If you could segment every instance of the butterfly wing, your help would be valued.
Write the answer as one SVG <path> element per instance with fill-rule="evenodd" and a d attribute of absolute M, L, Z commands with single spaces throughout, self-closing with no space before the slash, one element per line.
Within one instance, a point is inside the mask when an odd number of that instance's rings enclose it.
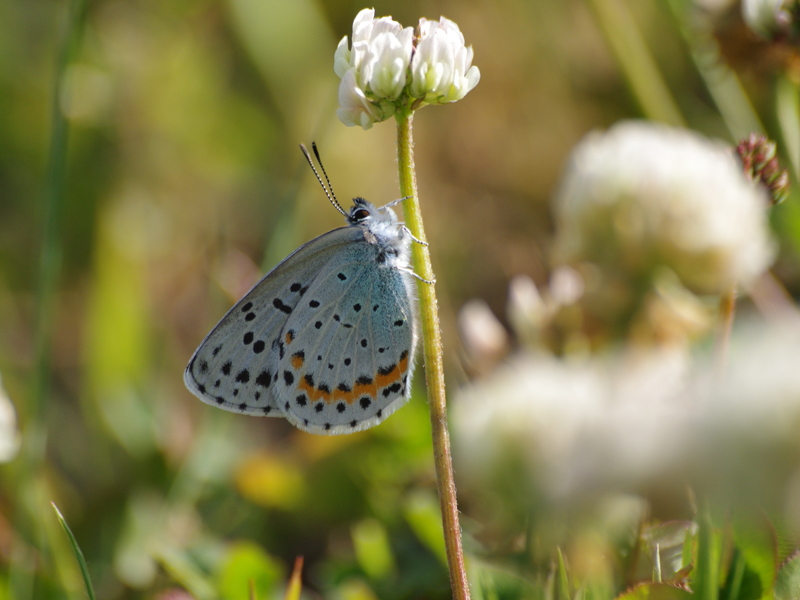
<path fill-rule="evenodd" d="M 407 273 L 384 265 L 378 261 L 379 249 L 368 243 L 359 243 L 340 250 L 329 269 L 320 273 L 287 320 L 281 335 L 284 351 L 278 363 L 273 392 L 286 418 L 300 429 L 317 434 L 344 434 L 375 426 L 404 404 L 409 396 L 416 344 L 413 286 Z"/>
<path fill-rule="evenodd" d="M 188 389 L 205 403 L 230 411 L 262 416 L 283 416 L 273 391 L 278 366 L 284 354 L 284 348 L 279 336 L 294 310 L 312 287 L 317 287 L 319 281 L 329 269 L 328 265 L 343 249 L 364 238 L 363 230 L 356 227 L 342 227 L 318 237 L 297 249 L 270 272 L 231 308 L 196 350 L 185 371 L 184 380 Z"/>

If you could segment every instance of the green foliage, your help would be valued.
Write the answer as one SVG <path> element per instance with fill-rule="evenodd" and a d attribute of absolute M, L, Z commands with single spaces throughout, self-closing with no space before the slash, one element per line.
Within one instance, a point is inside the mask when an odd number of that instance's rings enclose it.
<path fill-rule="evenodd" d="M 338 79 L 331 68 L 336 41 L 347 33 L 358 5 L 274 0 L 110 1 L 101 2 L 0 2 L 0 375 L 15 411 L 23 449 L 0 469 L 0 600 L 100 598 L 111 600 L 250 599 L 309 598 L 440 600 L 450 597 L 421 364 L 410 403 L 375 430 L 341 438 L 314 438 L 276 419 L 252 419 L 202 406 L 182 387 L 181 372 L 202 336 L 261 273 L 306 240 L 341 224 L 309 174 L 296 144 L 317 139 L 340 197 L 363 195 L 379 204 L 398 197 L 392 125 L 378 124 L 371 133 L 341 127 L 334 114 Z M 762 123 L 796 178 L 800 173 L 798 85 L 777 54 L 743 34 L 736 6 L 715 24 L 695 22 L 695 2 L 670 0 L 455 2 L 378 4 L 376 11 L 407 23 L 444 14 L 458 22 L 473 47 L 484 81 L 457 107 L 421 113 L 417 121 L 420 186 L 440 293 L 450 390 L 492 367 L 466 359 L 456 337 L 456 310 L 477 295 L 500 314 L 506 304 L 509 278 L 521 272 L 540 283 L 550 278 L 553 233 L 549 202 L 570 150 L 585 133 L 621 119 L 660 116 L 729 142 Z M 550 496 L 535 484 L 556 475 L 543 467 L 532 474 L 511 454 L 483 488 L 470 488 L 460 465 L 456 466 L 470 583 L 476 600 L 601 600 L 623 599 L 800 600 L 800 557 L 794 530 L 785 521 L 795 455 L 783 455 L 762 485 L 729 488 L 695 512 L 692 501 L 660 481 L 614 481 L 603 492 L 581 494 L 585 470 Z M 555 317 L 559 327 L 540 336 L 557 351 L 631 349 L 642 313 L 614 314 L 610 323 L 571 304 Z M 767 309 L 744 300 L 743 311 L 793 308 L 800 293 L 800 195 L 796 188 L 771 216 L 781 251 L 774 273 L 789 293 L 766 297 Z M 765 511 L 729 517 L 727 501 L 743 493 L 761 494 Z M 762 448 L 745 438 L 732 452 L 742 466 Z M 717 481 L 718 472 L 687 469 L 680 478 Z M 609 286 L 608 297 L 625 300 L 639 291 Z M 641 441 L 628 430 L 619 434 L 635 454 Z M 292 580 L 292 566 L 301 554 L 306 562 Z M 69 517 L 52 519 L 51 500 Z M 647 55 L 625 55 L 625 48 L 645 48 Z"/>

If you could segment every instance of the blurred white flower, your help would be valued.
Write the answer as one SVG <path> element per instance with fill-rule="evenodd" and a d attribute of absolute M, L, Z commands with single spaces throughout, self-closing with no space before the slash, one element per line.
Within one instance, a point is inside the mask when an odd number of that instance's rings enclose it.
<path fill-rule="evenodd" d="M 474 369 L 482 371 L 494 364 L 508 349 L 508 334 L 486 302 L 480 299 L 472 299 L 465 303 L 458 315 L 458 325 L 465 351 L 470 362 Z"/>
<path fill-rule="evenodd" d="M 720 383 L 709 360 L 691 360 L 689 354 L 673 348 L 641 351 L 631 349 L 623 356 L 575 362 L 542 354 L 520 356 L 484 379 L 460 391 L 453 403 L 454 446 L 463 487 L 503 499 L 507 491 L 503 486 L 542 492 L 530 495 L 557 505 L 584 502 L 592 493 L 653 491 L 656 487 L 681 497 L 688 482 L 698 492 L 718 493 L 722 498 L 782 505 L 786 496 L 797 491 L 789 484 L 800 458 L 795 426 L 800 420 L 800 351 L 800 330 L 794 325 L 779 324 L 769 328 L 744 324 L 734 333 L 729 380 Z"/>
<path fill-rule="evenodd" d="M 779 33 L 788 30 L 792 20 L 789 6 L 796 3 L 795 0 L 742 0 L 742 15 L 745 22 L 753 31 L 766 38 L 770 38 Z"/>
<path fill-rule="evenodd" d="M 0 463 L 7 462 L 13 459 L 16 455 L 20 446 L 20 436 L 17 429 L 15 409 L 0 380 Z"/>
<path fill-rule="evenodd" d="M 464 46 L 464 38 L 456 24 L 442 17 L 438 23 L 421 19 L 416 39 L 412 27 L 404 28 L 389 17 L 375 18 L 375 9 L 363 9 L 354 19 L 351 45 L 346 36 L 340 41 L 334 56 L 334 71 L 341 79 L 339 91 L 340 108 L 337 112 L 339 119 L 347 126 L 358 125 L 367 130 L 373 123 L 387 119 L 399 110 L 413 111 L 423 103 L 443 103 L 459 100 L 479 82 L 479 70 L 472 65 L 473 50 Z"/>
<path fill-rule="evenodd" d="M 417 98 L 421 98 L 430 103 L 445 103 L 459 100 L 475 87 L 480 79 L 479 68 L 472 66 L 473 52 L 471 47 L 465 47 L 464 37 L 457 25 L 443 16 L 438 22 L 420 19 L 418 30 L 419 41 L 411 63 L 411 75 L 410 94 Z"/>
<path fill-rule="evenodd" d="M 584 290 L 584 283 L 580 273 L 569 267 L 563 265 L 555 268 L 551 274 L 549 284 L 550 295 L 553 301 L 558 305 L 569 305 L 573 304 L 579 300 L 583 294 Z"/>
<path fill-rule="evenodd" d="M 562 257 L 568 261 L 593 263 L 616 277 L 626 275 L 633 281 L 640 281 L 662 265 L 677 273 L 684 285 L 696 292 L 715 292 L 732 280 L 746 287 L 771 264 L 776 251 L 767 223 L 765 192 L 746 178 L 729 148 L 689 131 L 646 122 L 624 122 L 603 133 L 590 133 L 574 150 L 555 201 L 557 228 L 556 245 Z"/>
<path fill-rule="evenodd" d="M 506 310 L 509 321 L 516 336 L 525 343 L 531 345 L 538 337 L 539 333 L 551 316 L 552 311 L 539 292 L 534 281 L 528 275 L 519 275 L 510 280 Z"/>

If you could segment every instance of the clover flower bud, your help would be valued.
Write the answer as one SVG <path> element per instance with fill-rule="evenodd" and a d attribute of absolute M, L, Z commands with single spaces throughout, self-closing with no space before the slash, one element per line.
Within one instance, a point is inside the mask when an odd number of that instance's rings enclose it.
<path fill-rule="evenodd" d="M 736 152 L 741 160 L 746 177 L 751 181 L 763 184 L 769 192 L 770 198 L 773 205 L 778 204 L 788 197 L 789 191 L 789 176 L 787 170 L 782 168 L 776 156 L 776 143 L 769 141 L 764 135 L 751 134 L 749 138 L 740 141 L 736 148 Z"/>
<path fill-rule="evenodd" d="M 742 0 L 742 16 L 747 25 L 755 32 L 765 38 L 770 39 L 796 35 L 800 16 L 800 3 L 796 0 Z"/>

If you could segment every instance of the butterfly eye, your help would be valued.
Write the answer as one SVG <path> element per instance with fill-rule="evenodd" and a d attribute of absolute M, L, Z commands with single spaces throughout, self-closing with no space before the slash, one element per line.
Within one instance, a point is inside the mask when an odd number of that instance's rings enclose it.
<path fill-rule="evenodd" d="M 359 209 L 353 214 L 353 218 L 358 221 L 364 220 L 365 219 L 370 216 L 370 214 L 368 210 L 364 209 Z"/>

